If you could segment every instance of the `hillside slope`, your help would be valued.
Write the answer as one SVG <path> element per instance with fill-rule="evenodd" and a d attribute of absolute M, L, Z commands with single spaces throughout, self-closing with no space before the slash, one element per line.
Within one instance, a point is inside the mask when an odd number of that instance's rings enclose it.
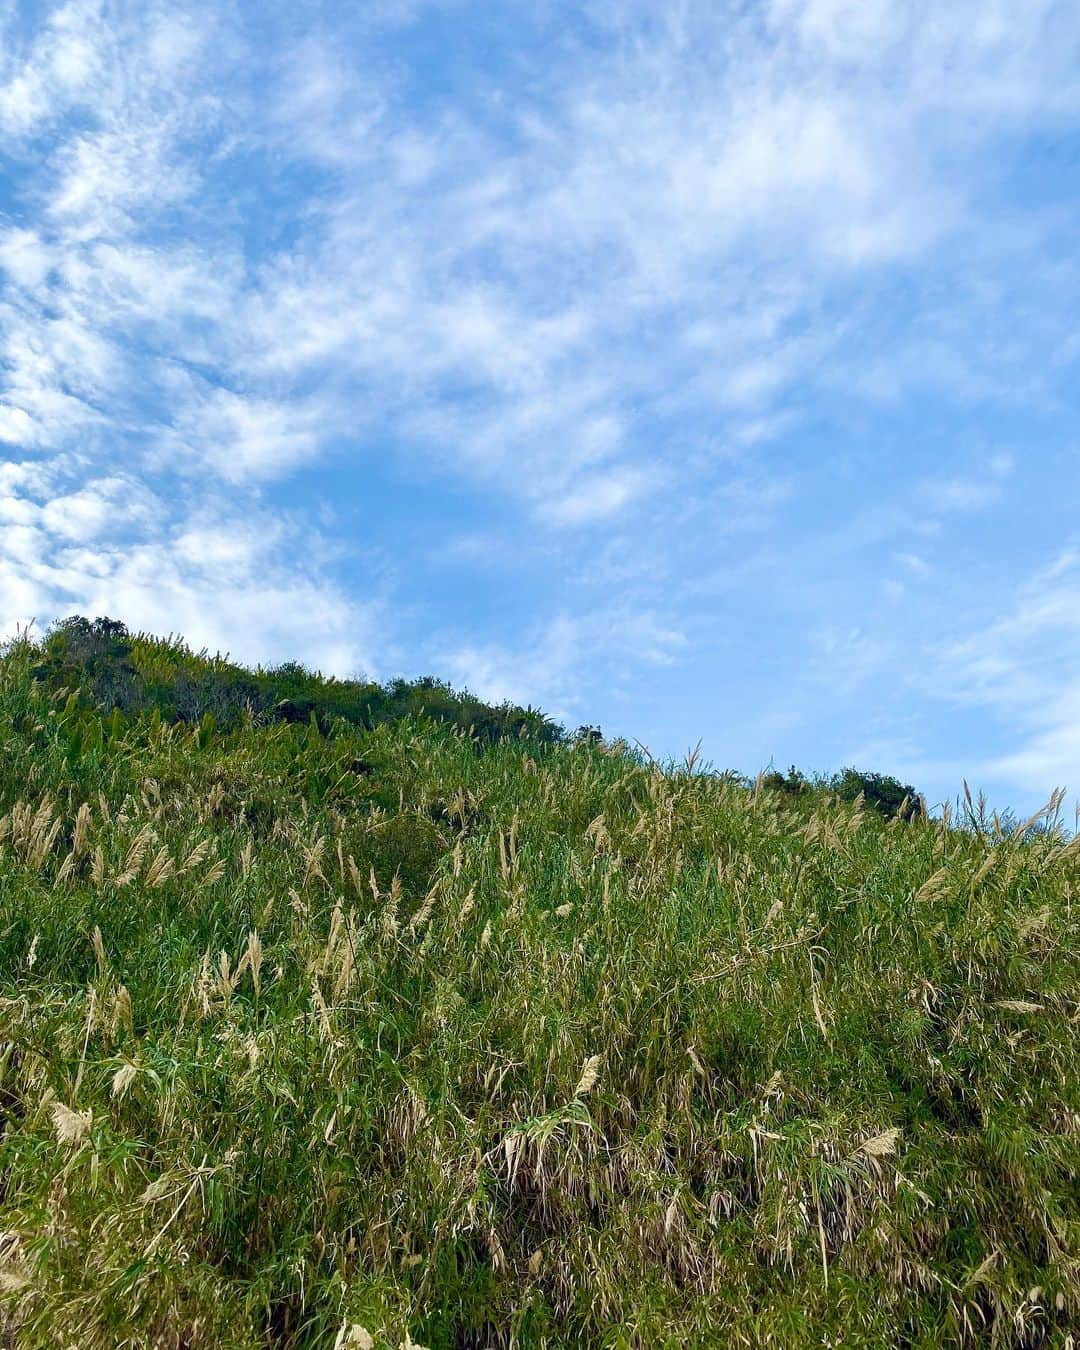
<path fill-rule="evenodd" d="M 1078 1016 L 1080 847 L 1051 830 L 1003 836 L 923 818 L 890 820 L 817 791 L 795 796 L 651 764 L 602 744 L 568 744 L 524 726 L 479 739 L 455 719 L 411 716 L 364 725 L 333 717 L 182 717 L 176 706 L 133 699 L 116 712 L 86 670 L 23 641 L 0 657 L 0 1323 L 19 1346 L 534 1346 L 1065 1345 L 1080 1310 Z M 205 669 L 188 654 L 188 684 Z"/>

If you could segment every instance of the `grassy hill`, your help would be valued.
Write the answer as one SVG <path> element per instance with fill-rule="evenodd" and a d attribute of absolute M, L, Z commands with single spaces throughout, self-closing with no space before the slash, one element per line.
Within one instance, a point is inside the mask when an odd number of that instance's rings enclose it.
<path fill-rule="evenodd" d="M 294 667 L 258 673 L 90 624 L 39 644 L 17 642 L 0 659 L 0 1341 L 31 1347 L 685 1346 L 1067 1345 L 1080 1317 L 1078 1012 L 1080 848 L 1054 827 L 1009 831 L 900 811 L 889 817 L 822 787 L 756 783 L 654 764 L 586 736 L 570 742 L 533 710 L 488 709 L 439 685 L 336 685 Z"/>

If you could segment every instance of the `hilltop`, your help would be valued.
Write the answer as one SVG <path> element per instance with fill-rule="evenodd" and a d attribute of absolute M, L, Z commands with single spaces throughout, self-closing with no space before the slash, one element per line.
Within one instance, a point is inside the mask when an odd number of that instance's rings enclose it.
<path fill-rule="evenodd" d="M 42 640 L 11 643 L 0 661 L 0 1335 L 21 1346 L 325 1347 L 1066 1345 L 1080 1315 L 1078 1014 L 1080 841 L 1068 842 L 1054 814 L 1008 830 L 977 812 L 936 819 L 891 780 L 723 775 L 657 762 L 593 734 L 570 736 L 534 709 L 489 706 L 438 681 L 329 681 L 294 664 L 260 671 L 102 622 L 74 621 Z"/>

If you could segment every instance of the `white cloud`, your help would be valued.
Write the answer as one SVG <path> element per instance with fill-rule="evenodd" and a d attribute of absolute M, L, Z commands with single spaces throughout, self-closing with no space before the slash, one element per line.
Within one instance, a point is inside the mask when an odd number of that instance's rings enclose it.
<path fill-rule="evenodd" d="M 182 633 L 194 646 L 229 652 L 235 659 L 255 664 L 295 659 L 299 652 L 310 665 L 340 676 L 376 668 L 374 610 L 348 601 L 337 586 L 280 568 L 268 567 L 260 574 L 222 587 L 220 573 L 206 577 L 201 571 L 186 568 L 161 547 L 149 546 L 113 560 L 103 575 L 92 575 L 88 568 L 63 576 L 64 591 L 71 597 L 69 609 L 94 614 L 108 612 L 122 615 L 131 628 L 160 632 L 164 626 Z"/>
<path fill-rule="evenodd" d="M 395 649 L 378 597 L 361 604 L 351 600 L 322 563 L 328 550 L 307 523 L 251 507 L 232 515 L 228 506 L 194 506 L 182 496 L 157 495 L 136 478 L 120 475 L 80 480 L 85 466 L 56 459 L 51 465 L 32 462 L 0 464 L 0 633 L 6 634 L 34 619 L 41 628 L 55 618 L 75 612 L 119 616 L 133 628 L 180 631 L 196 645 L 231 650 L 240 659 L 256 662 L 301 657 L 339 675 L 377 668 Z M 377 619 L 382 637 L 377 650 L 375 637 Z"/>
<path fill-rule="evenodd" d="M 1006 726 L 1005 740 L 1014 747 L 982 761 L 981 772 L 1000 781 L 1018 782 L 1027 789 L 1046 794 L 1056 786 L 1080 787 L 1080 675 L 1080 552 L 1071 547 L 1019 588 L 1002 617 L 952 644 L 942 652 L 938 668 L 938 685 L 963 706 L 992 709 Z"/>
<path fill-rule="evenodd" d="M 1030 734 L 1020 748 L 985 762 L 982 770 L 1000 781 L 1015 782 L 1036 793 L 1048 797 L 1051 791 L 1059 787 L 1076 791 L 1080 777 L 1080 688 L 1072 684 L 1046 707 L 1044 716 L 1047 726 Z"/>
<path fill-rule="evenodd" d="M 432 647 L 438 666 L 464 687 L 492 702 L 509 701 L 537 706 L 558 720 L 571 721 L 585 712 L 588 686 L 598 679 L 618 680 L 628 668 L 672 665 L 688 645 L 686 635 L 653 612 L 612 608 L 574 615 L 563 613 L 535 629 L 521 645 L 493 643 L 455 647 Z"/>
<path fill-rule="evenodd" d="M 911 574 L 920 579 L 924 579 L 932 575 L 934 570 L 933 566 L 918 554 L 907 552 L 894 553 L 895 560 Z"/>
<path fill-rule="evenodd" d="M 74 0 L 56 8 L 21 60 L 14 49 L 9 49 L 6 61 L 0 49 L 0 127 L 12 137 L 33 133 L 41 123 L 61 114 L 76 100 L 95 74 L 98 64 L 99 18 L 101 7 L 97 0 Z"/>
<path fill-rule="evenodd" d="M 209 467 L 231 484 L 271 479 L 288 473 L 317 455 L 320 449 L 320 427 L 326 424 L 325 410 L 316 405 L 246 396 L 221 388 L 209 390 L 193 387 L 192 396 L 180 407 L 175 425 L 161 436 L 160 449 L 174 468 L 183 472 Z"/>
<path fill-rule="evenodd" d="M 979 480 L 954 477 L 932 480 L 923 485 L 923 493 L 931 507 L 938 512 L 967 512 L 979 510 L 995 502 L 1001 496 L 1001 489 L 997 483 L 985 479 Z"/>
<path fill-rule="evenodd" d="M 778 35 L 794 30 L 804 44 L 822 49 L 833 59 L 858 62 L 865 59 L 867 51 L 881 53 L 898 42 L 903 36 L 910 20 L 897 6 L 879 0 L 773 0 L 768 8 L 769 19 Z"/>
<path fill-rule="evenodd" d="M 580 525 L 603 520 L 620 514 L 629 503 L 648 487 L 648 478 L 643 472 L 623 469 L 581 478 L 571 484 L 564 495 L 546 504 L 544 510 L 545 517 L 559 525 Z"/>
<path fill-rule="evenodd" d="M 76 137 L 55 158 L 56 186 L 48 207 L 48 215 L 56 219 L 73 239 L 92 239 L 126 232 L 133 211 L 157 212 L 184 199 L 194 191 L 196 175 L 185 163 L 175 158 L 168 127 L 151 125 L 108 129 Z"/>
<path fill-rule="evenodd" d="M 775 0 L 762 24 L 691 3 L 634 42 L 635 14 L 594 6 L 593 18 L 611 22 L 610 47 L 596 59 L 561 58 L 542 85 L 507 111 L 501 137 L 466 109 L 427 117 L 404 103 L 400 73 L 312 29 L 286 52 L 260 55 L 260 89 L 247 89 L 241 32 L 202 9 L 164 13 L 78 2 L 56 12 L 8 73 L 41 86 L 52 119 L 76 104 L 84 114 L 33 178 L 48 200 L 49 237 L 16 231 L 0 260 L 24 287 L 58 277 L 51 299 L 107 347 L 154 332 L 140 372 L 158 402 L 159 436 L 234 481 L 279 477 L 335 445 L 342 425 L 366 434 L 394 421 L 412 451 L 520 497 L 550 523 L 614 520 L 633 503 L 665 415 L 711 416 L 732 448 L 775 434 L 793 415 L 783 402 L 797 382 L 816 375 L 843 334 L 805 327 L 830 279 L 923 255 L 963 227 L 971 185 L 934 158 L 955 130 L 944 63 L 962 59 L 969 85 L 1004 61 L 1011 82 L 1003 119 L 1063 115 L 1037 79 L 1071 22 L 1046 0 L 1021 25 L 998 6 L 906 23 L 890 5 L 829 0 Z M 218 193 L 234 152 L 320 166 L 333 175 L 295 211 L 289 241 L 245 268 L 236 208 Z M 84 408 L 66 401 L 72 387 L 45 372 L 15 391 L 7 424 L 23 444 L 55 444 L 103 409 L 129 426 L 131 374 L 119 361 L 111 382 Z M 169 370 L 177 355 L 212 369 L 224 393 L 208 397 Z M 145 238 L 166 212 L 178 216 L 201 243 Z M 43 314 L 28 314 L 40 351 L 58 337 Z M 584 468 L 603 474 L 579 486 Z"/>
<path fill-rule="evenodd" d="M 95 401 L 113 384 L 122 364 L 117 349 L 88 325 L 75 317 L 0 304 L 0 356 L 6 369 L 4 395 L 0 408 L 0 438 L 28 447 L 64 447 L 73 435 L 105 420 Z"/>
<path fill-rule="evenodd" d="M 9 132 L 18 132 L 28 129 L 45 114 L 49 106 L 48 96 L 42 80 L 36 73 L 28 71 L 15 77 L 0 89 L 0 124 Z"/>
<path fill-rule="evenodd" d="M 34 421 L 23 408 L 15 407 L 5 402 L 0 404 L 0 441 L 13 445 L 30 446 L 38 441 L 39 433 Z"/>
<path fill-rule="evenodd" d="M 17 285 L 29 289 L 36 287 L 44 280 L 52 265 L 52 252 L 44 245 L 37 231 L 23 228 L 11 228 L 0 233 L 0 266 Z"/>
<path fill-rule="evenodd" d="M 118 476 L 91 481 L 74 492 L 52 498 L 45 502 L 40 511 L 41 525 L 51 533 L 76 543 L 86 543 L 108 532 L 120 535 L 134 524 L 146 529 L 164 518 L 163 508 L 151 492 L 139 483 Z"/>
<path fill-rule="evenodd" d="M 34 618 L 41 628 L 54 618 L 76 612 L 120 616 L 134 629 L 181 631 L 193 645 L 231 651 L 235 658 L 253 663 L 302 658 L 328 672 L 346 676 L 359 670 L 376 671 L 387 654 L 387 644 L 374 642 L 379 605 L 352 602 L 336 583 L 304 566 L 291 566 L 269 546 L 283 537 L 272 521 L 256 545 L 255 528 L 249 521 L 220 520 L 216 525 L 188 526 L 174 541 L 167 536 L 118 547 L 106 540 L 74 548 L 52 544 L 40 527 L 4 525 L 0 550 L 0 632 L 8 634 Z M 288 549 L 303 549 L 303 539 L 288 538 Z M 247 548 L 237 548 L 237 539 L 247 539 Z"/>

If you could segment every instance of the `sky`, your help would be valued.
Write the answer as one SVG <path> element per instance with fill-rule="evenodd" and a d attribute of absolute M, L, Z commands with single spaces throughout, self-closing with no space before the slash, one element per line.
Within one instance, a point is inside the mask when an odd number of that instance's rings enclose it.
<path fill-rule="evenodd" d="M 1074 0 L 564 0 L 194 3 L 0 0 L 0 631 L 73 613 L 111 616 L 255 663 L 295 659 L 339 675 L 437 674 L 492 700 L 509 698 L 680 758 L 695 743 L 717 768 L 858 768 L 896 774 L 940 802 L 969 784 L 1023 814 L 1080 780 L 1080 9 Z"/>

